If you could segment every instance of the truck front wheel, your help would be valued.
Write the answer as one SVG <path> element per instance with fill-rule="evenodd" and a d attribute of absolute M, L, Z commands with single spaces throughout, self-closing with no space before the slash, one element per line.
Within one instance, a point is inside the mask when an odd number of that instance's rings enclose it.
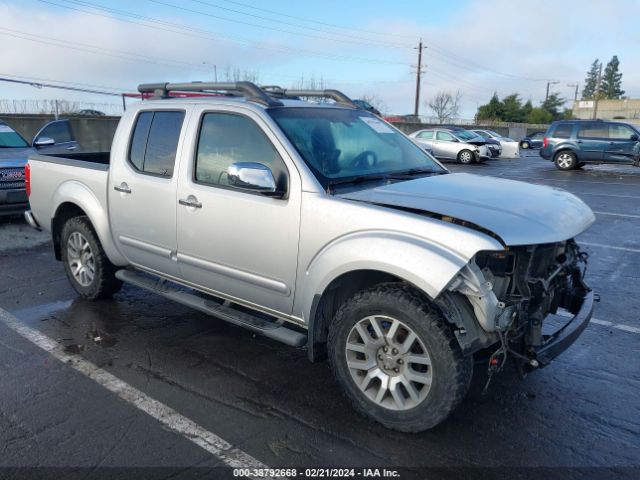
<path fill-rule="evenodd" d="M 68 279 L 78 294 L 87 299 L 93 300 L 110 297 L 121 288 L 122 282 L 115 277 L 116 267 L 109 261 L 87 216 L 72 217 L 64 224 L 61 234 L 61 256 Z"/>
<path fill-rule="evenodd" d="M 407 432 L 418 432 L 434 427 L 445 419 L 458 405 L 466 394 L 473 370 L 472 358 L 463 356 L 451 328 L 442 315 L 425 297 L 406 285 L 390 283 L 359 292 L 341 306 L 331 324 L 328 341 L 329 357 L 334 375 L 357 411 L 392 429 Z"/>

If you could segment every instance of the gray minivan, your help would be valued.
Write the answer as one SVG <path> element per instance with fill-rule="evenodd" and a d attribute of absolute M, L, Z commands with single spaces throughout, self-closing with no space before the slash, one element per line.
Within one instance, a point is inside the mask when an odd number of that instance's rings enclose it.
<path fill-rule="evenodd" d="M 558 169 L 564 171 L 579 168 L 588 163 L 594 163 L 629 164 L 639 166 L 640 156 L 640 133 L 636 127 L 632 125 L 618 122 L 598 120 L 565 120 L 552 123 L 545 134 L 540 154 L 542 158 L 553 161 Z"/>

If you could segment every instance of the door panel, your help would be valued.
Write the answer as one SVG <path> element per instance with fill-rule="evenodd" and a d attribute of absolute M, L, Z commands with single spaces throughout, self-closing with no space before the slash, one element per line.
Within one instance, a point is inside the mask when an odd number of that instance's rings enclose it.
<path fill-rule="evenodd" d="M 633 154 L 638 142 L 639 141 L 630 139 L 634 135 L 639 135 L 635 131 L 626 125 L 618 124 L 609 124 L 609 141 L 605 148 L 605 154 L 604 159 L 608 162 L 614 162 L 631 163 L 633 160 Z"/>
<path fill-rule="evenodd" d="M 580 161 L 602 161 L 604 157 L 605 146 L 608 144 L 608 129 L 606 125 L 600 122 L 595 122 L 591 123 L 581 124 L 578 128 L 576 141 L 579 147 L 578 157 Z"/>
<path fill-rule="evenodd" d="M 176 259 L 176 200 L 177 180 L 174 174 L 174 164 L 180 150 L 180 137 L 185 111 L 155 112 L 140 112 L 137 118 L 130 146 L 128 152 L 120 152 L 127 157 L 125 161 L 112 162 L 110 171 L 109 206 L 111 223 L 114 239 L 122 253 L 132 264 L 179 278 L 180 271 Z"/>
<path fill-rule="evenodd" d="M 439 151 L 442 158 L 451 159 L 456 159 L 459 148 L 458 142 L 454 142 L 454 137 L 447 132 L 437 131 L 436 135 L 438 146 Z"/>
<path fill-rule="evenodd" d="M 265 130 L 261 120 L 252 113 L 203 112 L 201 123 L 194 120 L 190 130 L 194 147 L 188 158 L 194 159 L 183 167 L 178 188 L 178 200 L 184 201 L 177 209 L 178 241 L 178 260 L 184 279 L 230 298 L 286 314 L 292 310 L 297 261 L 301 187 L 299 178 L 292 164 L 288 166 L 283 159 L 287 155 L 281 146 L 274 147 L 275 138 Z M 229 165 L 238 162 L 251 162 L 262 163 L 271 169 L 279 185 L 284 185 L 288 193 L 285 199 L 271 198 L 232 187 L 227 180 L 226 172 Z"/>

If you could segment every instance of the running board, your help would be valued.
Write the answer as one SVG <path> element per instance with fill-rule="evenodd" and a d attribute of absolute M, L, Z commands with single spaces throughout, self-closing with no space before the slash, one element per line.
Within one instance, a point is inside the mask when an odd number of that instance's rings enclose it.
<path fill-rule="evenodd" d="M 132 270 L 121 269 L 116 272 L 115 276 L 122 281 L 152 292 L 202 312 L 216 317 L 235 325 L 246 328 L 256 333 L 291 346 L 300 347 L 307 343 L 307 337 L 304 333 L 298 332 L 286 327 L 283 320 L 267 320 L 243 311 L 237 310 L 231 307 L 232 303 L 227 301 L 221 304 L 209 299 L 184 291 L 173 286 L 169 281 L 162 279 L 153 279 L 146 275 Z"/>

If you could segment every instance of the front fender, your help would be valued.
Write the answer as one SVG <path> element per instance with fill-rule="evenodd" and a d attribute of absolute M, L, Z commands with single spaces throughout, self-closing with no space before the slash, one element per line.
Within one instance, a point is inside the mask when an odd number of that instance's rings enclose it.
<path fill-rule="evenodd" d="M 306 322 L 311 323 L 314 298 L 322 294 L 332 281 L 345 273 L 361 270 L 374 270 L 387 273 L 403 279 L 427 294 L 430 298 L 435 299 L 460 270 L 468 263 L 471 258 L 454 251 L 446 246 L 411 235 L 399 232 L 378 230 L 352 233 L 338 238 L 323 248 L 311 261 L 306 269 L 301 293 L 297 311 L 301 312 Z M 480 233 L 477 237 L 477 250 L 500 250 L 504 248 L 497 241 Z"/>
<path fill-rule="evenodd" d="M 106 199 L 101 202 L 92 190 L 83 184 L 74 180 L 64 182 L 60 185 L 54 194 L 52 201 L 53 205 L 51 223 L 56 216 L 61 205 L 68 203 L 74 204 L 85 212 L 93 226 L 105 252 L 112 263 L 116 265 L 123 266 L 128 263 L 118 250 L 113 241 L 110 232 L 108 214 L 106 210 Z"/>

